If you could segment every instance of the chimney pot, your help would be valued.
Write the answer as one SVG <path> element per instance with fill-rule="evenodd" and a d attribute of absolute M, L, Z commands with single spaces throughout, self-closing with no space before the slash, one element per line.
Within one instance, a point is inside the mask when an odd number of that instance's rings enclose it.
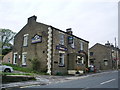
<path fill-rule="evenodd" d="M 72 28 L 68 28 L 67 30 L 66 28 L 66 32 L 69 34 L 72 34 L 73 32 L 72 33 Z"/>

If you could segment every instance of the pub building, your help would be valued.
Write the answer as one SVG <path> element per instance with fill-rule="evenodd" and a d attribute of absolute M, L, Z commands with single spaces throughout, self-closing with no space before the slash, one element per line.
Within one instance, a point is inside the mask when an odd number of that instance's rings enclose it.
<path fill-rule="evenodd" d="M 13 56 L 13 64 L 18 65 L 22 67 L 26 67 L 31 68 L 32 66 L 31 60 L 37 59 L 40 62 L 38 66 L 40 72 L 45 72 L 51 75 L 62 74 L 75 74 L 77 70 L 78 71 L 81 73 L 84 73 L 85 67 L 89 66 L 88 65 L 88 46 L 89 42 L 85 40 L 74 35 L 71 28 L 66 29 L 66 32 L 56 28 L 50 25 L 48 25 L 38 22 L 36 22 L 37 17 L 35 16 L 31 16 L 33 17 L 29 17 L 28 20 L 27 24 L 17 33 L 14 39 Z"/>

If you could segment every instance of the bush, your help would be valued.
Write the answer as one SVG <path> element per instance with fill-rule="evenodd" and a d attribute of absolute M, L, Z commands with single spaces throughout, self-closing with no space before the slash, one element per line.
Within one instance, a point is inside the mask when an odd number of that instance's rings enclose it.
<path fill-rule="evenodd" d="M 31 60 L 32 66 L 32 70 L 36 71 L 40 71 L 40 61 L 39 60 L 35 58 L 36 59 Z"/>
<path fill-rule="evenodd" d="M 60 72 L 57 72 L 56 75 L 58 76 L 62 76 L 64 75 Z"/>

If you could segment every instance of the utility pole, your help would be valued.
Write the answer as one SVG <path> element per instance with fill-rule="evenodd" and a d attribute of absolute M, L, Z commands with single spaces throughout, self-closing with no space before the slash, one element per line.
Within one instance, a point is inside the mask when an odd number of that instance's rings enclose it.
<path fill-rule="evenodd" d="M 118 68 L 118 59 L 117 61 L 118 57 L 118 53 L 116 41 L 116 36 L 115 38 L 115 48 L 116 56 L 116 60 L 117 70 Z"/>

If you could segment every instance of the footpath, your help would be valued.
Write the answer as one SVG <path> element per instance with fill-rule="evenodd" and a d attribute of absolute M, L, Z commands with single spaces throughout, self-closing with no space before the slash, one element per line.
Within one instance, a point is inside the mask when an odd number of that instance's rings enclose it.
<path fill-rule="evenodd" d="M 93 73 L 80 76 L 54 76 L 50 75 L 52 76 L 48 75 L 38 75 L 36 76 L 36 80 L 34 81 L 29 81 L 17 82 L 5 84 L 2 84 L 2 89 L 6 89 L 17 88 L 25 88 L 31 86 L 35 86 L 39 85 L 37 86 L 43 85 L 47 85 L 53 83 L 67 82 L 67 81 L 80 79 L 89 77 L 90 76 L 94 76 L 105 73 L 109 73 L 112 71 L 103 71 L 99 73 Z"/>

